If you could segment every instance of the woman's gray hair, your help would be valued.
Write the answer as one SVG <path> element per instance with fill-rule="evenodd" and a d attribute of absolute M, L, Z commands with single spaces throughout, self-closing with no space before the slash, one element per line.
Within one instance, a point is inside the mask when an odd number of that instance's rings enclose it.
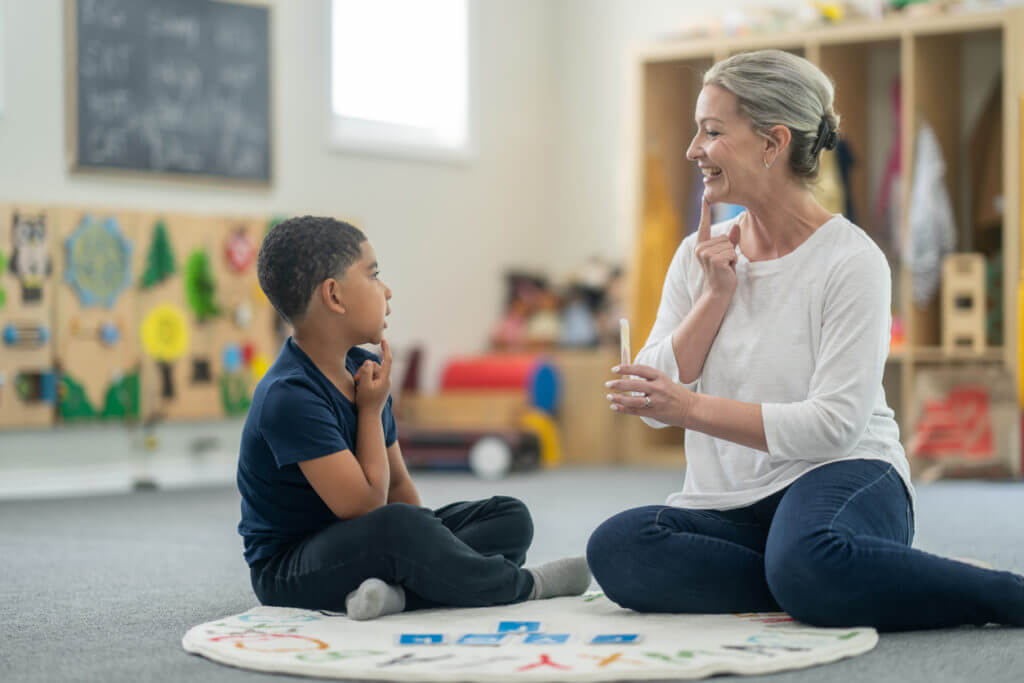
<path fill-rule="evenodd" d="M 790 130 L 792 138 L 789 165 L 794 175 L 805 182 L 813 181 L 818 175 L 821 149 L 834 149 L 838 141 L 839 116 L 834 110 L 834 83 L 819 68 L 804 58 L 779 50 L 762 50 L 738 54 L 714 64 L 704 75 L 703 84 L 721 87 L 737 97 L 740 114 L 751 121 L 754 131 L 765 137 L 772 126 L 783 125 Z"/>

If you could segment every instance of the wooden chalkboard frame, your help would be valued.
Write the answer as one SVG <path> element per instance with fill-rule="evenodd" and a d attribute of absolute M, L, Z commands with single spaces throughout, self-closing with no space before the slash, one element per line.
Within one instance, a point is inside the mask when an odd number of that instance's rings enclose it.
<path fill-rule="evenodd" d="M 273 185 L 276 154 L 275 150 L 277 137 L 274 133 L 275 119 L 274 115 L 275 103 L 274 61 L 275 23 L 274 6 L 267 0 L 210 0 L 227 4 L 246 5 L 262 8 L 267 12 L 268 104 L 268 178 L 250 179 L 203 173 L 190 173 L 83 165 L 78 158 L 78 105 L 77 18 L 78 0 L 64 0 L 65 46 L 65 132 L 66 155 L 69 173 L 102 177 L 144 179 L 162 182 L 173 182 L 188 185 L 215 183 L 235 187 L 261 189 L 268 189 Z"/>

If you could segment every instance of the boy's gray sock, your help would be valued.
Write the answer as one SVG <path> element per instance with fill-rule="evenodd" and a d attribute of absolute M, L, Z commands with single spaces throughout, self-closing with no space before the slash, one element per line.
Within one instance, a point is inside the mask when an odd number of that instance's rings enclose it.
<path fill-rule="evenodd" d="M 346 598 L 346 613 L 349 618 L 355 620 L 369 620 L 403 611 L 405 606 L 405 596 L 404 589 L 400 586 L 388 584 L 378 578 L 371 578 L 365 580 L 356 590 L 351 592 Z"/>
<path fill-rule="evenodd" d="M 543 599 L 564 596 L 582 595 L 589 588 L 592 578 L 585 557 L 573 557 L 560 559 L 534 568 L 526 569 L 533 575 L 534 585 L 528 599 Z"/>

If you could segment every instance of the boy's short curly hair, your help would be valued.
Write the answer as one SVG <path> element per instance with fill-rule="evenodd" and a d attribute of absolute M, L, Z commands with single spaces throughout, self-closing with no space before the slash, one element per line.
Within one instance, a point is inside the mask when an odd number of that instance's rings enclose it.
<path fill-rule="evenodd" d="M 364 233 L 352 225 L 332 218 L 307 215 L 286 220 L 273 227 L 264 238 L 258 254 L 257 265 L 259 284 L 276 310 L 288 321 L 293 323 L 305 314 L 311 297 L 317 286 L 327 278 L 342 276 L 347 268 L 361 257 L 360 244 L 366 240 Z"/>

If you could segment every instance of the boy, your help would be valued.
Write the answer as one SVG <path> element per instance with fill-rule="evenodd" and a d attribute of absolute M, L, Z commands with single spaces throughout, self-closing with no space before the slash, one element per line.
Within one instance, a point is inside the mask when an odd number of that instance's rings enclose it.
<path fill-rule="evenodd" d="M 534 531 L 526 505 L 507 496 L 453 504 L 434 511 L 423 507 L 400 453 L 389 391 L 392 356 L 383 335 L 392 291 L 380 280 L 374 250 L 359 229 L 330 218 L 304 216 L 279 223 L 265 237 L 258 256 L 259 284 L 279 313 L 293 325 L 294 333 L 256 389 L 242 434 L 237 480 L 242 499 L 240 531 L 255 593 L 263 604 L 344 611 L 353 619 L 369 619 L 411 608 L 434 606 L 488 606 L 585 592 L 591 579 L 584 557 L 567 558 L 532 569 L 521 568 Z M 357 347 L 368 341 L 382 346 L 382 359 Z"/>

